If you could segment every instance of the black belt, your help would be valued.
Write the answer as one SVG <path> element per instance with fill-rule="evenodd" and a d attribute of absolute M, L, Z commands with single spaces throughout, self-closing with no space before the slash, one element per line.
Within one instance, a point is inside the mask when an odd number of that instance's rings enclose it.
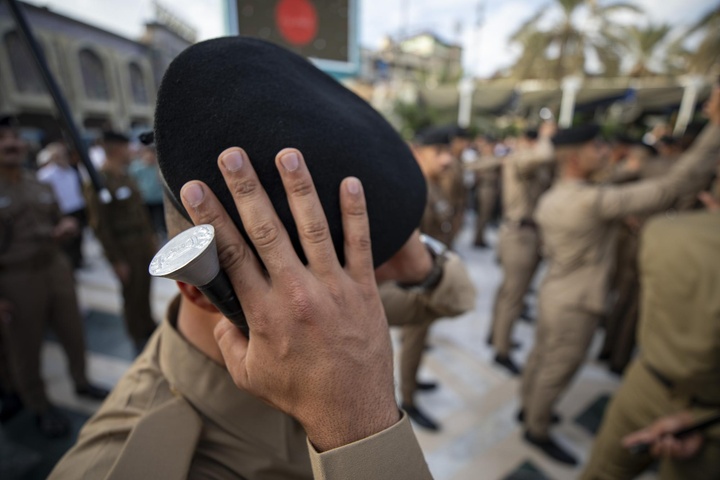
<path fill-rule="evenodd" d="M 640 363 L 642 363 L 648 372 L 652 374 L 655 379 L 669 390 L 675 390 L 677 385 L 678 384 L 644 361 Z M 716 402 L 708 402 L 694 396 L 690 396 L 690 405 L 702 408 L 720 408 L 720 403 Z"/>
<path fill-rule="evenodd" d="M 531 219 L 525 218 L 518 221 L 508 220 L 504 220 L 508 225 L 520 228 L 528 228 L 537 229 L 537 225 L 535 221 Z"/>

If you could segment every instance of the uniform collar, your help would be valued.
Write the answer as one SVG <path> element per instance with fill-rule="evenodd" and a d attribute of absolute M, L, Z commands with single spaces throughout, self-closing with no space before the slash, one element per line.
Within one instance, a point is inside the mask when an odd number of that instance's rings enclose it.
<path fill-rule="evenodd" d="M 182 337 L 176 327 L 180 300 L 180 295 L 170 303 L 160 334 L 159 349 L 159 364 L 174 393 L 181 395 L 198 411 L 234 437 L 265 444 L 274 451 L 283 450 L 282 446 L 287 444 L 290 434 L 289 429 L 300 430 L 299 424 L 289 416 L 269 406 L 260 400 L 237 387 L 226 369 L 216 363 Z"/>

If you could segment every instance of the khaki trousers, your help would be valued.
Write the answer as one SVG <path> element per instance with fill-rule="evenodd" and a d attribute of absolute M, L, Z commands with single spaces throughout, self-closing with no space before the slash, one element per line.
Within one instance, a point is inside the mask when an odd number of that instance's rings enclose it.
<path fill-rule="evenodd" d="M 642 363 L 641 359 L 636 358 L 628 368 L 622 384 L 615 394 L 605 414 L 599 434 L 594 443 L 590 459 L 581 477 L 584 480 L 613 480 L 634 479 L 654 461 L 649 455 L 631 455 L 621 444 L 622 438 L 628 434 L 648 426 L 661 417 L 676 413 L 690 407 L 688 398 L 675 395 L 652 375 Z M 720 478 L 720 437 L 706 437 L 702 450 L 695 458 L 683 461 L 664 459 L 660 462 L 660 480 L 708 480 Z"/>
<path fill-rule="evenodd" d="M 475 228 L 476 232 L 475 239 L 475 243 L 482 243 L 484 240 L 484 231 L 494 212 L 497 200 L 498 190 L 494 185 L 489 185 L 480 183 L 477 188 L 477 208 Z"/>
<path fill-rule="evenodd" d="M 500 228 L 498 254 L 503 270 L 503 280 L 496 294 L 493 310 L 493 320 L 491 330 L 492 342 L 497 354 L 503 356 L 508 356 L 510 352 L 512 328 L 515 322 L 522 312 L 524 304 L 524 297 L 527 292 L 541 258 L 539 254 L 540 241 L 537 229 L 530 227 L 518 227 L 505 224 Z"/>
<path fill-rule="evenodd" d="M 389 324 L 401 327 L 400 346 L 400 388 L 403 403 L 412 405 L 414 394 L 417 388 L 417 375 L 422 359 L 430 326 L 441 315 L 435 315 L 423 302 L 417 295 L 399 288 L 392 282 L 387 282 L 379 286 L 380 294 Z"/>
<path fill-rule="evenodd" d="M 3 347 L 13 384 L 27 409 L 36 413 L 45 410 L 49 405 L 40 371 L 40 351 L 48 326 L 53 330 L 64 349 L 67 356 L 71 376 L 76 386 L 88 384 L 85 374 L 85 344 L 82 319 L 78 307 L 72 270 L 63 253 L 56 251 L 45 263 L 32 267 L 5 270 L 0 273 L 0 293 L 14 305 L 10 322 L 2 323 Z"/>
<path fill-rule="evenodd" d="M 525 416 L 526 429 L 535 437 L 544 438 L 548 436 L 553 409 L 560 396 L 566 389 L 583 362 L 599 321 L 599 315 L 593 314 L 571 307 L 544 300 L 541 293 L 539 308 L 539 316 L 535 344 L 524 369 L 521 387 L 521 398 Z"/>
<path fill-rule="evenodd" d="M 156 324 L 152 316 L 150 298 L 151 277 L 148 271 L 148 267 L 154 255 L 154 244 L 150 237 L 130 243 L 123 244 L 123 256 L 130 267 L 130 276 L 129 281 L 122 284 L 123 306 L 123 314 L 127 330 L 129 335 L 137 345 L 143 345 L 156 328 Z"/>

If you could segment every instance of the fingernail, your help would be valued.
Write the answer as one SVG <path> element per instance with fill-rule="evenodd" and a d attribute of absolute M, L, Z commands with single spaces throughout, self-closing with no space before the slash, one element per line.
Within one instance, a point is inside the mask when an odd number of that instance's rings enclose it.
<path fill-rule="evenodd" d="M 352 177 L 348 179 L 347 184 L 347 189 L 350 194 L 357 195 L 360 191 L 361 186 L 360 181 L 356 178 Z"/>
<path fill-rule="evenodd" d="M 291 152 L 284 155 L 279 159 L 281 163 L 287 171 L 291 172 L 297 170 L 299 163 L 299 158 L 296 152 Z"/>
<path fill-rule="evenodd" d="M 238 171 L 242 168 L 244 159 L 241 153 L 237 151 L 233 151 L 228 153 L 222 157 L 222 162 L 226 169 L 232 172 Z"/>
<path fill-rule="evenodd" d="M 200 204 L 204 197 L 204 192 L 202 187 L 196 184 L 190 184 L 185 186 L 182 190 L 182 195 L 185 200 L 189 204 L 194 207 Z"/>

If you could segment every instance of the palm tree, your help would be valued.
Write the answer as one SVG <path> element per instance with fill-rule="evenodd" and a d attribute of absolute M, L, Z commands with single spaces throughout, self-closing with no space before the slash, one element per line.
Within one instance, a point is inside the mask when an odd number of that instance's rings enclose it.
<path fill-rule="evenodd" d="M 593 0 L 554 0 L 555 5 L 560 7 L 562 18 L 556 23 L 548 28 L 543 28 L 541 24 L 549 8 L 542 7 L 512 35 L 510 41 L 523 47 L 523 53 L 512 69 L 512 75 L 516 78 L 550 78 L 559 80 L 568 75 L 585 75 L 588 51 L 593 51 L 604 68 L 606 76 L 618 75 L 622 56 L 621 48 L 622 42 L 621 27 L 607 18 L 612 14 L 619 11 L 642 12 L 636 5 L 625 3 L 617 3 L 601 6 Z M 578 25 L 577 17 L 584 12 L 588 18 L 582 25 Z"/>
<path fill-rule="evenodd" d="M 629 73 L 630 76 L 636 77 L 648 75 L 657 74 L 658 72 L 652 70 L 650 65 L 659 52 L 659 48 L 667 38 L 668 34 L 671 30 L 671 26 L 667 24 L 655 25 L 650 24 L 643 27 L 633 25 L 628 28 L 627 32 L 625 45 L 629 52 L 634 57 L 635 62 Z"/>
<path fill-rule="evenodd" d="M 720 63 L 720 4 L 710 11 L 698 21 L 695 25 L 691 27 L 686 37 L 693 35 L 700 32 L 704 32 L 704 36 L 696 50 L 690 55 L 688 65 L 690 73 L 708 74 L 712 68 Z"/>

